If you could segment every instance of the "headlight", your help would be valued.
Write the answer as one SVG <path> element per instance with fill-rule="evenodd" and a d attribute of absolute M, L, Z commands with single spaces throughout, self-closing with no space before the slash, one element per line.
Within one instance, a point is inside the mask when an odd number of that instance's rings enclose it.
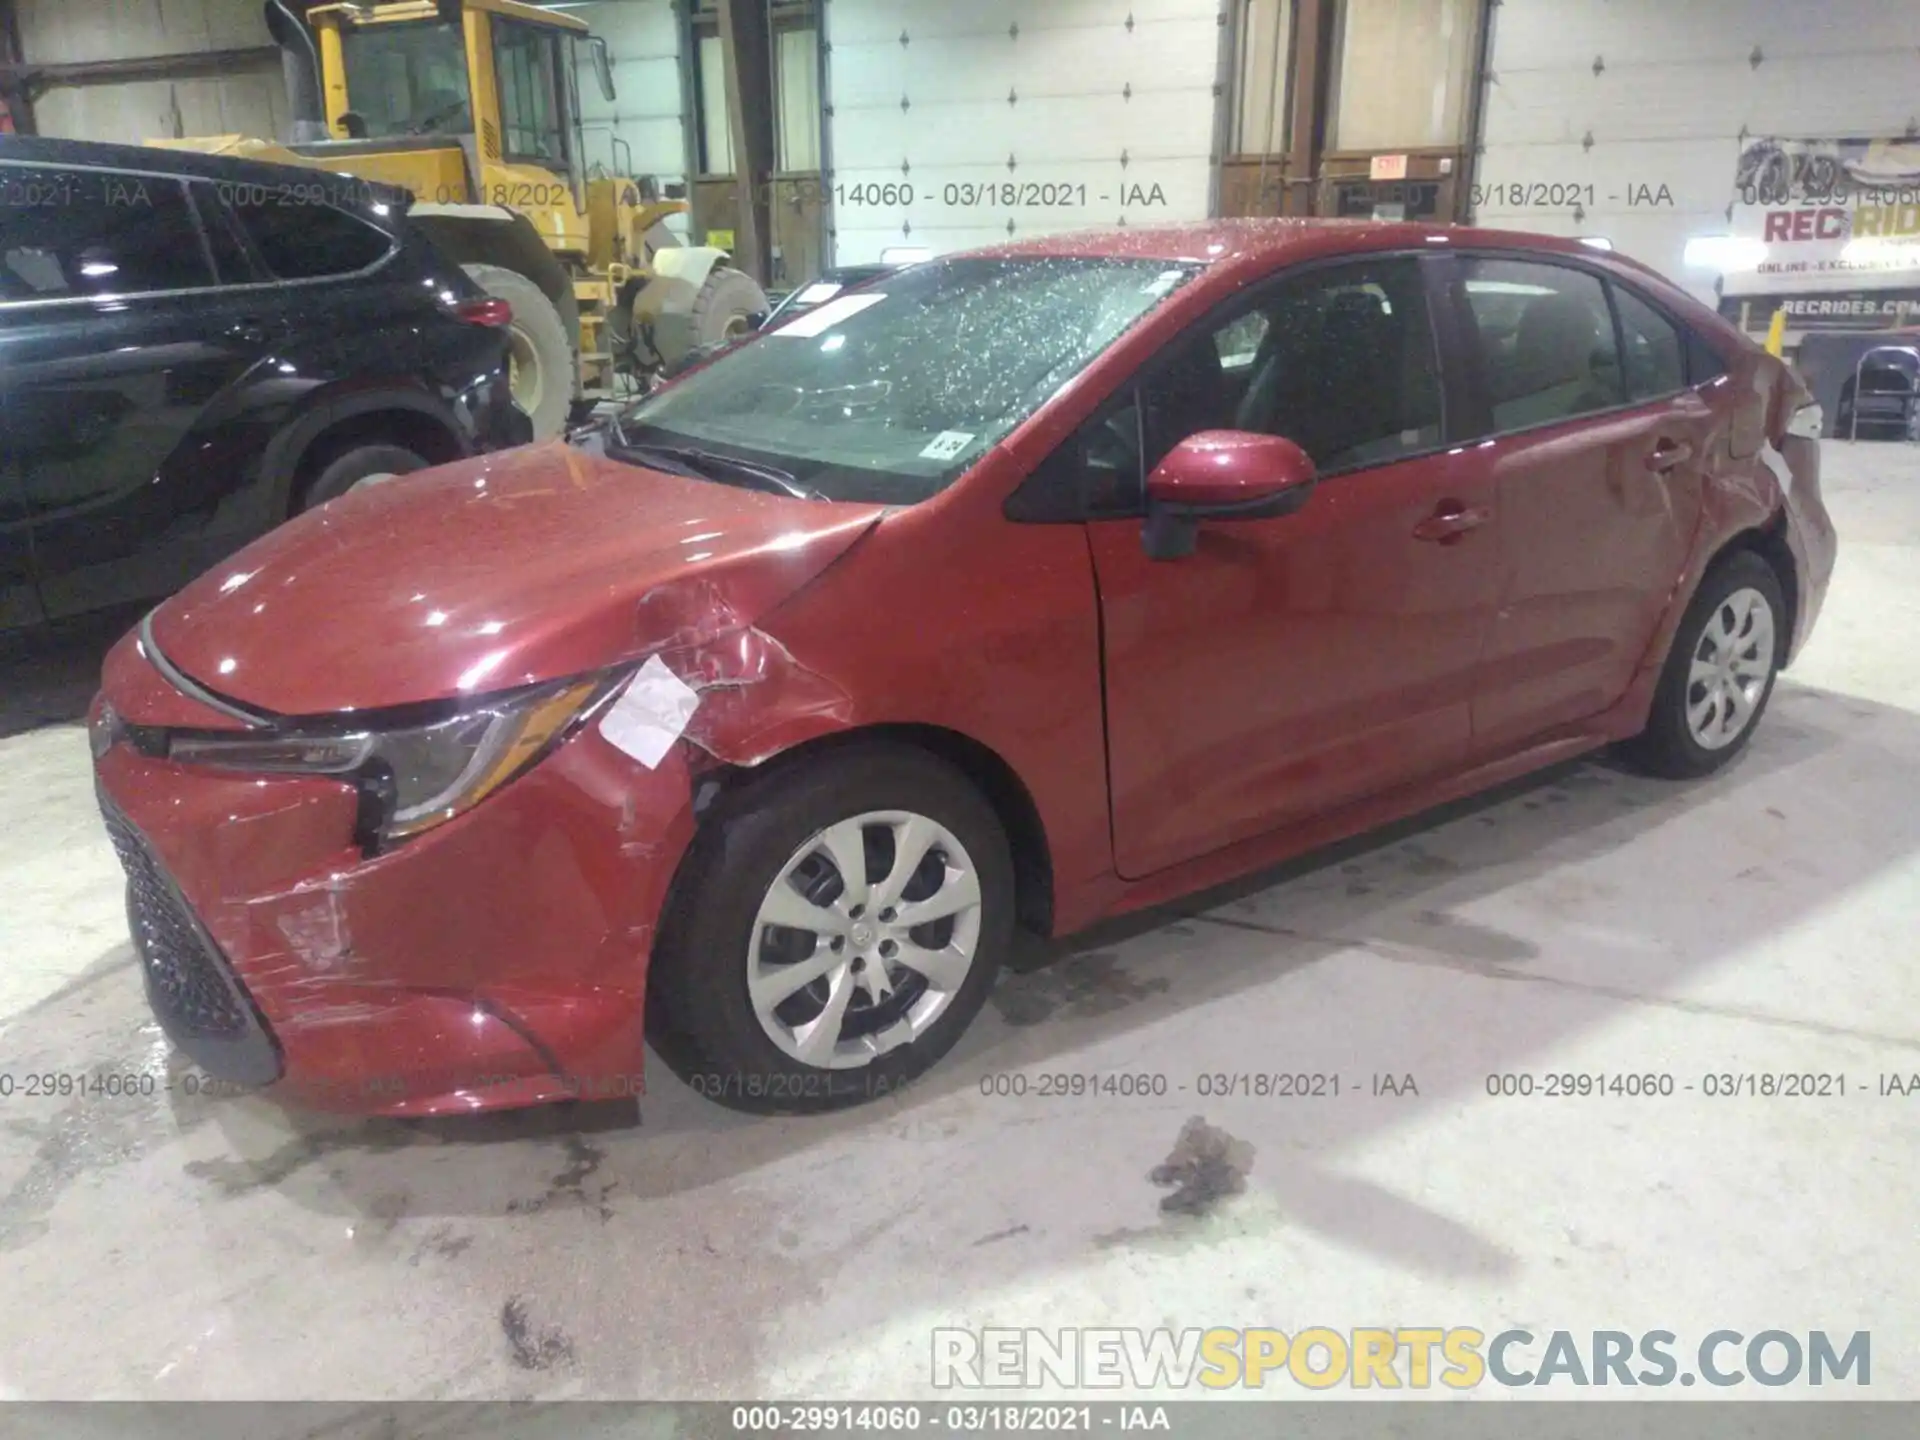
<path fill-rule="evenodd" d="M 166 754 L 175 761 L 243 772 L 351 776 L 381 801 L 374 827 L 383 842 L 404 839 L 455 818 L 518 775 L 614 689 L 621 676 L 576 680 L 471 702 L 454 714 L 412 726 L 369 726 L 351 731 L 172 736 Z"/>

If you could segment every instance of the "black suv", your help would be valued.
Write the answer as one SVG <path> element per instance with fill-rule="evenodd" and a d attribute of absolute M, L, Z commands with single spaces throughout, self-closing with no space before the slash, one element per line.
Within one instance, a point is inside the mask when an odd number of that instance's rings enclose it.
<path fill-rule="evenodd" d="M 181 151 L 26 138 L 0 138 L 0 632 L 166 594 L 291 515 L 331 498 L 355 483 L 531 440 L 532 425 L 511 400 L 507 306 L 489 297 L 406 223 L 406 196 L 346 176 Z"/>

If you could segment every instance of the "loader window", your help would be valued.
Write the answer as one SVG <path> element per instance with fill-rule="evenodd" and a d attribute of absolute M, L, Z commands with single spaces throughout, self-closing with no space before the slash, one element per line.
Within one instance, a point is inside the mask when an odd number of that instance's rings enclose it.
<path fill-rule="evenodd" d="M 567 164 L 562 81 L 558 48 L 561 37 L 556 31 L 495 17 L 493 23 L 505 157 L 510 160 L 524 160 L 563 170 Z"/>
<path fill-rule="evenodd" d="M 350 107 L 365 119 L 369 139 L 424 135 L 456 135 L 473 129 L 464 41 L 460 27 L 445 22 L 364 25 L 344 29 L 342 40 Z"/>

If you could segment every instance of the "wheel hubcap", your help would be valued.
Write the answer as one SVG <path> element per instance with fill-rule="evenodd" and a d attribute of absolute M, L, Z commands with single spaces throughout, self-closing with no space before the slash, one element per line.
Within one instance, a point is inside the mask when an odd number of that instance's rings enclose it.
<path fill-rule="evenodd" d="M 544 378 L 541 373 L 538 354 L 530 338 L 517 327 L 509 330 L 509 385 L 515 402 L 521 410 L 529 414 L 537 413 L 544 393 Z"/>
<path fill-rule="evenodd" d="M 1750 586 L 1731 593 L 1709 618 L 1694 650 L 1686 698 L 1687 721 L 1691 737 L 1705 749 L 1716 750 L 1731 744 L 1747 729 L 1766 691 L 1775 661 L 1775 630 L 1773 610 L 1766 597 Z"/>
<path fill-rule="evenodd" d="M 785 1054 L 822 1069 L 856 1069 L 917 1038 L 942 1015 L 972 971 L 981 930 L 981 893 L 975 864 L 957 838 L 939 823 L 911 811 L 867 812 L 824 829 L 799 846 L 767 891 L 755 919 L 748 957 L 748 995 L 763 1031 Z"/>

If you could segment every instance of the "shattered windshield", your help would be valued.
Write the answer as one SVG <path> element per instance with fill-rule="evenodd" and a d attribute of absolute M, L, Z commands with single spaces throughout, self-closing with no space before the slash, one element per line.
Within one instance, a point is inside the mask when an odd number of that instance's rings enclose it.
<path fill-rule="evenodd" d="M 1197 266 L 1111 258 L 962 258 L 917 265 L 807 310 L 631 408 L 618 420 L 621 438 L 644 464 L 643 451 L 722 455 L 777 468 L 793 493 L 892 504 L 915 503 L 943 489 L 1090 363 L 1122 333 L 1199 271 Z"/>

